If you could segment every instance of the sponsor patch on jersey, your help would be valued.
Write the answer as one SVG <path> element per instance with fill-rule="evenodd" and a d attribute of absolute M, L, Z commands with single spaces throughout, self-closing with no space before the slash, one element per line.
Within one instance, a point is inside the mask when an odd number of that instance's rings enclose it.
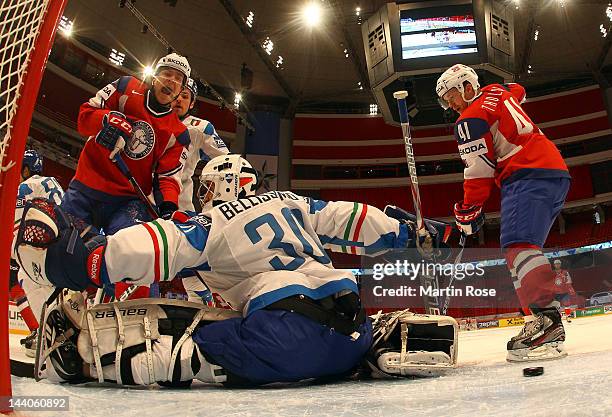
<path fill-rule="evenodd" d="M 190 220 L 199 224 L 206 228 L 207 230 L 210 228 L 211 224 L 211 219 L 206 216 L 202 214 L 197 214 L 199 215 L 192 216 Z"/>
<path fill-rule="evenodd" d="M 213 139 L 217 148 L 226 148 L 226 146 L 222 139 L 217 135 L 213 135 Z"/>
<path fill-rule="evenodd" d="M 466 157 L 475 157 L 481 155 L 485 155 L 488 151 L 485 139 L 482 138 L 477 140 L 465 143 L 458 146 L 460 156 L 463 158 Z"/>
<path fill-rule="evenodd" d="M 98 95 L 105 101 L 109 101 L 108 100 L 112 94 L 116 91 L 116 87 L 112 83 L 105 86 L 105 87 L 98 91 Z"/>
<path fill-rule="evenodd" d="M 139 120 L 132 124 L 133 131 L 130 139 L 126 145 L 124 151 L 128 157 L 134 160 L 142 159 L 149 155 L 153 149 L 155 142 L 155 137 L 154 128 L 145 121 Z"/>

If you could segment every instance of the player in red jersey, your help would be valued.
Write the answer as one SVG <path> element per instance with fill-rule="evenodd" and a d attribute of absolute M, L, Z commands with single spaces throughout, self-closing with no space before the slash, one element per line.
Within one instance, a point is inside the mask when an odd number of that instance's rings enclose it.
<path fill-rule="evenodd" d="M 563 308 L 565 313 L 567 322 L 571 322 L 571 316 L 572 308 L 570 307 L 575 299 L 576 293 L 572 285 L 572 279 L 568 271 L 562 268 L 562 261 L 559 259 L 555 259 L 553 263 L 553 270 L 555 274 L 554 282 L 557 287 L 557 299 L 560 303 L 560 307 Z"/>
<path fill-rule="evenodd" d="M 518 84 L 493 84 L 481 88 L 475 71 L 468 66 L 456 64 L 443 73 L 437 82 L 436 91 L 442 106 L 456 111 L 460 115 L 455 124 L 454 131 L 461 157 L 465 164 L 464 177 L 464 200 L 455 204 L 454 211 L 458 227 L 466 234 L 475 234 L 484 223 L 483 206 L 495 184 L 501 189 L 501 233 L 500 240 L 523 310 L 531 309 L 535 319 L 527 323 L 520 333 L 508 342 L 508 361 L 524 361 L 566 356 L 563 346 L 565 334 L 558 309 L 557 292 L 550 263 L 542 253 L 542 248 L 554 221 L 563 206 L 570 184 L 570 175 L 559 151 L 527 115 L 520 105 L 525 99 L 525 89 Z"/>
<path fill-rule="evenodd" d="M 190 137 L 186 127 L 171 109 L 171 103 L 181 93 L 190 74 L 190 67 L 186 58 L 172 52 L 159 60 L 150 83 L 146 83 L 134 77 L 124 76 L 98 91 L 96 95 L 81 106 L 78 119 L 78 132 L 89 137 L 80 155 L 75 175 L 62 201 L 62 207 L 79 229 L 83 230 L 90 226 L 107 234 L 113 234 L 119 230 L 141 221 L 153 220 L 147 212 L 145 204 L 139 199 L 132 186 L 116 165 L 115 157 L 119 154 L 146 195 L 152 192 L 153 174 L 157 175 L 159 191 L 163 198 L 157 209 L 162 217 L 167 218 L 178 208 L 178 198 L 180 191 L 180 177 Z M 142 295 L 148 294 L 148 289 L 143 289 Z"/>

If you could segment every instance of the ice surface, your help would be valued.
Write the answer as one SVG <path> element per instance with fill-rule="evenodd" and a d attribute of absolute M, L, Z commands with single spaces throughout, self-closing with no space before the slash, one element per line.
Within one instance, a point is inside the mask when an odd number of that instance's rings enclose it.
<path fill-rule="evenodd" d="M 505 363 L 505 346 L 508 339 L 519 331 L 519 327 L 492 329 L 460 333 L 459 367 L 444 377 L 428 379 L 381 381 L 363 381 L 316 385 L 299 384 L 288 387 L 249 389 L 230 389 L 202 384 L 194 385 L 190 390 L 173 390 L 156 387 L 124 389 L 93 385 L 81 386 L 57 385 L 42 381 L 38 383 L 31 379 L 13 377 L 13 395 L 68 395 L 70 403 L 70 412 L 23 412 L 21 415 L 105 417 L 138 416 L 323 416 L 502 416 L 612 416 L 612 315 L 577 319 L 566 325 L 568 357 L 560 360 L 534 363 L 528 366 L 542 365 L 545 369 L 544 375 L 530 378 L 522 377 L 522 368 L 529 365 Z"/>

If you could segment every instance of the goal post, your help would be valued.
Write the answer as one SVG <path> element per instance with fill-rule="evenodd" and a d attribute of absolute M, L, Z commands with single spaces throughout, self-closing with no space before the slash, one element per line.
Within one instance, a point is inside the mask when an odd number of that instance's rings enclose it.
<path fill-rule="evenodd" d="M 47 59 L 66 0 L 0 0 L 0 287 L 0 399 L 11 396 L 11 386 L 8 323 L 8 296 L 10 251 L 13 233 L 13 222 L 17 190 L 20 179 L 21 162 L 34 108 Z M 0 412 L 10 411 L 5 401 L 0 401 Z"/>

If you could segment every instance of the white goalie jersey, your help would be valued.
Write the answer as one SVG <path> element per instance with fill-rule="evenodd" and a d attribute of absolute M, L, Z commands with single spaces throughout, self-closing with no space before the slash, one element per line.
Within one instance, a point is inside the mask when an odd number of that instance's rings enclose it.
<path fill-rule="evenodd" d="M 187 153 L 181 177 L 181 192 L 179 196 L 179 209 L 183 211 L 194 211 L 194 206 L 192 201 L 193 191 L 193 176 L 198 163 L 201 161 L 207 161 L 217 156 L 230 153 L 222 139 L 218 135 L 212 123 L 208 121 L 192 116 L 188 116 L 182 121 L 188 129 L 191 140 L 190 146 L 186 149 Z"/>
<path fill-rule="evenodd" d="M 355 277 L 349 272 L 334 268 L 324 248 L 358 254 L 375 254 L 391 248 L 404 248 L 411 237 L 408 227 L 389 217 L 375 207 L 353 202 L 327 202 L 299 196 L 290 192 L 271 191 L 267 193 L 221 204 L 215 207 L 205 215 L 199 214 L 183 222 L 158 220 L 124 229 L 109 237 L 104 256 L 105 263 L 100 277 L 103 282 L 116 282 L 131 276 L 131 284 L 144 285 L 161 280 L 169 280 L 186 267 L 208 272 L 205 279 L 211 290 L 218 293 L 235 309 L 242 311 L 245 315 L 292 295 L 303 294 L 316 300 L 332 295 L 358 292 Z"/>

